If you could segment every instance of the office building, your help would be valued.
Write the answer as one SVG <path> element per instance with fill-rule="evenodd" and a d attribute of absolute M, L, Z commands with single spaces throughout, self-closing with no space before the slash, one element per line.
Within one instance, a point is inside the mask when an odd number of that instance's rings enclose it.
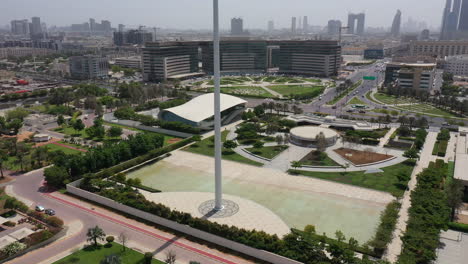
<path fill-rule="evenodd" d="M 93 55 L 85 55 L 83 56 L 75 56 L 69 58 L 70 72 L 72 78 L 75 79 L 85 80 L 86 79 L 100 79 L 108 77 L 109 67 L 108 60 L 104 57 Z"/>
<path fill-rule="evenodd" d="M 90 24 L 87 22 L 86 22 L 82 24 L 72 24 L 70 28 L 71 31 L 74 32 L 90 32 Z"/>
<path fill-rule="evenodd" d="M 97 30 L 96 23 L 95 19 L 94 18 L 90 18 L 89 21 L 89 28 L 91 32 L 95 32 Z"/>
<path fill-rule="evenodd" d="M 348 33 L 351 34 L 362 35 L 364 34 L 365 26 L 365 14 L 363 13 L 356 14 L 350 13 L 348 16 Z M 357 24 L 356 22 L 357 20 Z"/>
<path fill-rule="evenodd" d="M 125 32 L 123 31 L 114 32 L 113 35 L 114 44 L 118 46 L 133 45 L 143 45 L 147 42 L 149 42 L 153 41 L 153 35 L 151 32 L 147 32 L 142 30 L 130 30 Z"/>
<path fill-rule="evenodd" d="M 385 79 L 384 84 L 386 85 L 391 84 L 396 85 L 404 89 L 413 89 L 424 90 L 430 92 L 433 88 L 434 84 L 434 80 L 436 73 L 436 63 L 399 63 L 393 62 L 386 65 Z"/>
<path fill-rule="evenodd" d="M 25 20 L 12 20 L 11 23 L 11 33 L 15 35 L 29 35 L 30 32 L 29 29 L 30 28 L 29 23 L 27 19 L 23 19 Z"/>
<path fill-rule="evenodd" d="M 252 40 L 222 40 L 220 43 L 220 69 L 222 73 L 229 74 L 256 73 L 264 73 L 267 69 L 267 42 L 262 40 L 258 41 Z M 203 70 L 209 74 L 213 74 L 213 46 L 212 42 L 201 42 L 202 52 L 202 60 Z"/>
<path fill-rule="evenodd" d="M 292 17 L 291 24 L 291 33 L 295 34 L 297 29 L 296 26 L 296 17 Z"/>
<path fill-rule="evenodd" d="M 125 29 L 125 25 L 121 24 L 118 25 L 118 30 L 119 32 L 123 32 Z"/>
<path fill-rule="evenodd" d="M 198 50 L 199 46 L 198 42 L 148 42 L 143 49 L 142 61 L 143 63 L 143 78 L 145 81 L 160 82 L 172 78 L 182 79 L 187 77 L 199 75 Z"/>
<path fill-rule="evenodd" d="M 402 14 L 400 10 L 397 10 L 397 12 L 394 17 L 391 29 L 391 36 L 393 37 L 397 37 L 400 35 L 401 21 L 401 16 Z"/>
<path fill-rule="evenodd" d="M 305 33 L 307 33 L 309 29 L 308 20 L 308 16 L 304 16 L 303 18 L 303 22 L 302 26 L 304 34 Z"/>
<path fill-rule="evenodd" d="M 279 72 L 286 74 L 296 74 L 322 76 L 327 77 L 332 76 L 336 76 L 339 70 L 341 59 L 341 48 L 338 41 L 279 41 L 275 43 L 280 47 L 279 56 Z"/>
<path fill-rule="evenodd" d="M 41 22 L 39 17 L 32 17 L 32 21 L 30 31 L 31 36 L 34 36 L 42 33 L 42 31 Z"/>
<path fill-rule="evenodd" d="M 468 54 L 468 41 L 412 41 L 409 46 L 409 51 L 411 56 L 436 56 L 440 58 L 445 58 L 443 57 L 450 56 Z"/>
<path fill-rule="evenodd" d="M 444 71 L 447 72 L 454 74 L 452 75 L 461 76 L 468 76 L 468 55 L 460 55 L 456 56 L 450 56 L 445 58 L 445 62 L 443 64 Z"/>
<path fill-rule="evenodd" d="M 430 31 L 427 29 L 425 29 L 421 31 L 419 38 L 419 40 L 426 41 L 424 40 L 429 40 L 430 36 Z"/>
<path fill-rule="evenodd" d="M 383 59 L 384 57 L 384 49 L 382 48 L 378 49 L 374 48 L 370 49 L 365 49 L 364 52 L 364 59 L 370 60 Z"/>
<path fill-rule="evenodd" d="M 268 21 L 268 32 L 271 33 L 274 31 L 274 21 L 270 20 L 272 21 Z"/>
<path fill-rule="evenodd" d="M 231 35 L 237 36 L 242 35 L 244 34 L 243 23 L 243 19 L 241 18 L 232 18 L 231 21 Z"/>
<path fill-rule="evenodd" d="M 340 20 L 329 20 L 328 23 L 328 34 L 331 35 L 336 35 L 340 34 L 340 29 L 341 31 L 342 24 Z"/>
<path fill-rule="evenodd" d="M 123 57 L 115 58 L 115 65 L 120 66 L 126 68 L 142 69 L 142 65 L 141 60 L 142 60 L 141 56 L 133 56 L 131 57 Z"/>

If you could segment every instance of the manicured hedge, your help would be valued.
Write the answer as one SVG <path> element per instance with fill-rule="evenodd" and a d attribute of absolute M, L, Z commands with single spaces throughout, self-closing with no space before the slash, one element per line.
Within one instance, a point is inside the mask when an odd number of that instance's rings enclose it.
<path fill-rule="evenodd" d="M 374 249 L 374 253 L 381 257 L 387 247 L 388 243 L 390 243 L 392 239 L 393 232 L 395 229 L 401 204 L 396 201 L 391 202 L 393 203 L 388 204 L 384 212 L 382 212 L 380 219 L 380 224 L 374 237 L 369 243 Z"/>
<path fill-rule="evenodd" d="M 466 233 L 468 233 L 468 224 L 459 223 L 453 222 L 449 222 L 448 225 L 449 229 Z"/>
<path fill-rule="evenodd" d="M 438 148 L 437 155 L 441 157 L 445 157 L 447 148 L 448 142 L 447 140 L 443 140 L 439 142 Z"/>
<path fill-rule="evenodd" d="M 362 140 L 362 144 L 369 145 L 378 145 L 380 142 L 380 140 L 371 138 L 363 138 Z"/>

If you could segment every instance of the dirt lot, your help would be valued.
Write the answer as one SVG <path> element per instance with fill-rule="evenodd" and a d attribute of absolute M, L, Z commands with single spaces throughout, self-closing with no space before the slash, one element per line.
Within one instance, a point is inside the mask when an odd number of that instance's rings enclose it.
<path fill-rule="evenodd" d="M 362 151 L 344 148 L 340 148 L 340 149 L 333 150 L 342 157 L 356 165 L 361 165 L 365 164 L 372 163 L 388 159 L 394 156 L 388 155 L 372 152 Z"/>

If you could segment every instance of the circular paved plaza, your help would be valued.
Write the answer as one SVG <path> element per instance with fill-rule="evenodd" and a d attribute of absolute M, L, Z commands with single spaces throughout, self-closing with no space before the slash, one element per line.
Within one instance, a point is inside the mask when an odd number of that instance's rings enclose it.
<path fill-rule="evenodd" d="M 302 126 L 291 129 L 290 133 L 291 137 L 290 138 L 291 142 L 297 145 L 307 147 L 315 147 L 317 144 L 317 137 L 323 134 L 327 147 L 335 144 L 338 137 L 339 137 L 338 133 L 334 130 L 327 128 L 320 127 L 314 126 Z"/>

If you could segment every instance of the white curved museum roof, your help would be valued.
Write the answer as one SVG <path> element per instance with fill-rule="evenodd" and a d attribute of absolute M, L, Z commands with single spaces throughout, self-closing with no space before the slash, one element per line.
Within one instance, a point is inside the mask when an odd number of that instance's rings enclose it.
<path fill-rule="evenodd" d="M 305 140 L 310 140 L 314 141 L 315 140 L 317 135 L 321 133 L 323 133 L 326 139 L 329 139 L 334 138 L 338 136 L 337 132 L 331 129 L 322 127 L 312 126 L 299 126 L 301 127 L 297 127 L 290 130 L 290 134 L 295 137 L 298 138 Z"/>
<path fill-rule="evenodd" d="M 188 102 L 182 105 L 176 107 L 170 108 L 163 110 L 174 114 L 187 120 L 195 122 L 200 122 L 204 120 L 214 116 L 214 93 L 210 93 L 196 97 Z M 221 111 L 226 110 L 240 104 L 244 104 L 248 102 L 238 97 L 224 94 L 221 94 Z"/>

